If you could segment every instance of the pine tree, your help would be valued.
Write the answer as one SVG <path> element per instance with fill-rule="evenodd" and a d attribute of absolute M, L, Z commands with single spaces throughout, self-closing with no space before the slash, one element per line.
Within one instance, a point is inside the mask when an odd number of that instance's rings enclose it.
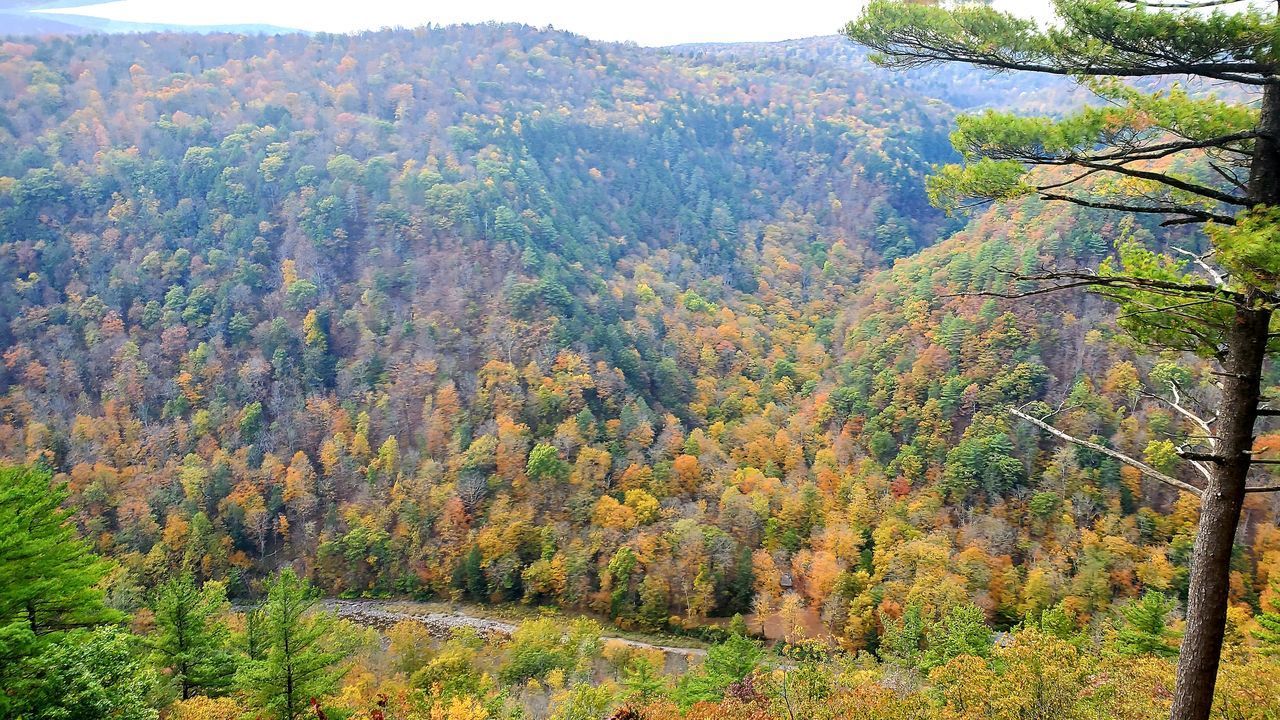
<path fill-rule="evenodd" d="M 1115 643 L 1121 653 L 1129 655 L 1155 655 L 1161 657 L 1173 657 L 1177 655 L 1177 645 L 1178 635 L 1168 627 L 1166 618 L 1172 607 L 1172 603 L 1163 595 L 1154 591 L 1148 591 L 1141 599 L 1121 608 L 1123 623 L 1118 629 Z"/>
<path fill-rule="evenodd" d="M 229 608 L 222 583 L 210 582 L 198 589 L 191 573 L 187 572 L 160 585 L 152 604 L 157 629 L 149 641 L 160 666 L 166 668 L 176 684 L 182 700 L 197 695 L 219 695 L 232 685 L 235 667 L 228 649 L 229 633 L 224 618 Z"/>
<path fill-rule="evenodd" d="M 698 702 L 714 702 L 720 700 L 729 686 L 744 679 L 756 670 L 763 656 L 759 643 L 736 633 L 723 642 L 712 646 L 708 651 L 707 658 L 700 671 L 684 675 L 675 688 L 674 696 L 681 708 L 687 708 Z"/>
<path fill-rule="evenodd" d="M 622 684 L 626 691 L 626 699 L 642 703 L 648 703 L 662 696 L 666 689 L 666 683 L 648 659 L 644 657 L 637 657 L 626 665 L 623 673 Z"/>
<path fill-rule="evenodd" d="M 722 643 L 712 646 L 709 650 L 703 668 L 708 674 L 723 681 L 723 686 L 742 680 L 756 670 L 763 656 L 759 643 L 735 631 Z"/>
<path fill-rule="evenodd" d="M 942 665 L 959 656 L 966 655 L 985 657 L 989 655 L 992 647 L 992 633 L 986 622 L 983 610 L 970 603 L 954 607 L 936 622 L 930 624 L 927 633 L 927 647 L 921 662 L 921 668 L 928 669 Z"/>
<path fill-rule="evenodd" d="M 337 629 L 337 617 L 331 613 L 316 609 L 317 596 L 309 584 L 290 569 L 285 569 L 269 583 L 267 600 L 263 608 L 264 654 L 261 660 L 246 662 L 237 678 L 238 684 L 254 705 L 280 720 L 297 720 L 310 704 L 335 690 L 344 672 L 339 665 L 345 654 L 334 634 Z"/>
<path fill-rule="evenodd" d="M 978 293 L 1013 298 L 1083 287 L 1119 303 L 1124 329 L 1153 347 L 1196 353 L 1215 362 L 1220 389 L 1215 411 L 1203 417 L 1192 410 L 1177 385 L 1159 388 L 1158 397 L 1196 428 L 1202 445 L 1181 452 L 1202 487 L 1104 446 L 1068 434 L 1047 423 L 1048 415 L 1019 408 L 1010 412 L 1058 438 L 1088 448 L 1139 470 L 1144 476 L 1200 497 L 1201 513 L 1191 564 L 1186 630 L 1179 658 L 1172 720 L 1206 720 L 1210 715 L 1226 626 L 1232 551 L 1246 493 L 1280 489 L 1249 483 L 1256 421 L 1260 414 L 1262 365 L 1273 347 L 1273 316 L 1280 304 L 1280 134 L 1280 21 L 1273 6 L 1217 0 L 1054 0 L 1058 24 L 1048 27 L 981 3 L 927 3 L 872 0 L 844 34 L 873 51 L 872 60 L 894 69 L 955 62 L 996 71 L 1019 70 L 1071 77 L 1107 101 L 1058 118 L 1032 118 L 994 111 L 960 119 L 951 140 L 965 162 L 943 168 L 929 183 L 930 200 L 950 211 L 972 203 L 1032 197 L 1163 220 L 1162 225 L 1204 224 L 1210 247 L 1205 253 L 1155 251 L 1124 237 L 1117 242 L 1117 256 L 1094 269 L 1054 268 L 1039 272 L 1010 271 L 1016 291 Z M 1167 83 L 1145 91 L 1123 80 L 1164 76 L 1189 76 L 1262 93 L 1258 107 L 1213 96 L 1195 96 Z M 1151 162 L 1195 168 L 1198 172 L 1162 171 Z"/>
<path fill-rule="evenodd" d="M 1254 637 L 1261 643 L 1260 652 L 1265 655 L 1274 656 L 1280 656 L 1280 600 L 1271 600 L 1269 611 L 1258 612 L 1255 619 L 1259 626 L 1254 632 Z M 1280 593 L 1280 581 L 1272 580 L 1272 588 L 1274 592 Z"/>
<path fill-rule="evenodd" d="M 488 583 L 483 570 L 483 557 L 480 550 L 477 546 L 472 546 L 469 552 L 459 564 L 455 567 L 453 575 L 453 586 L 462 591 L 473 600 L 484 601 L 489 599 Z"/>
<path fill-rule="evenodd" d="M 0 579 L 0 667 L 13 667 L 16 662 L 37 652 L 45 645 L 67 631 L 106 623 L 118 619 L 119 615 L 105 606 L 102 591 L 96 586 L 111 566 L 93 554 L 69 521 L 69 512 L 60 507 L 67 496 L 63 487 L 51 488 L 49 473 L 23 467 L 0 467 Z"/>
<path fill-rule="evenodd" d="M 921 647 L 925 639 L 925 624 L 920 607 L 914 603 L 906 608 L 900 619 L 896 620 L 885 616 L 881 618 L 884 629 L 884 635 L 880 644 L 880 656 L 887 661 L 892 661 L 909 668 L 917 667 L 923 659 Z"/>

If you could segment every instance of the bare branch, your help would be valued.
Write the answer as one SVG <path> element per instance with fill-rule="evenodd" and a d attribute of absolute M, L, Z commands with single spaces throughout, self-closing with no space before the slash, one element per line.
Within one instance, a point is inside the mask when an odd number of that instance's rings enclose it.
<path fill-rule="evenodd" d="M 1188 460 L 1188 463 L 1194 468 L 1205 478 L 1206 482 L 1212 481 L 1213 476 L 1210 470 L 1202 462 L 1193 460 Z"/>
<path fill-rule="evenodd" d="M 992 297 L 1010 299 L 1018 299 L 1081 287 L 1096 288 L 1115 288 L 1143 290 L 1155 294 L 1183 298 L 1192 297 L 1237 305 L 1245 301 L 1240 293 L 1204 283 L 1183 283 L 1132 276 L 1116 275 L 1101 276 L 1092 272 L 1051 270 L 1035 274 L 1027 275 L 993 266 L 996 271 L 1008 275 L 1021 282 L 1047 283 L 1052 282 L 1056 284 L 1023 292 L 1007 293 L 984 291 L 949 294 L 940 297 Z"/>
<path fill-rule="evenodd" d="M 1190 224 L 1196 224 L 1205 222 L 1203 219 L 1191 217 L 1184 217 L 1180 218 L 1173 218 L 1160 222 L 1160 227 L 1167 227 Z"/>
<path fill-rule="evenodd" d="M 1215 419 L 1205 419 L 1196 414 L 1182 404 L 1179 390 L 1176 384 L 1171 382 L 1169 385 L 1174 396 L 1172 400 L 1155 393 L 1144 392 L 1143 394 L 1166 404 L 1185 418 L 1191 421 L 1208 439 L 1211 447 L 1216 447 L 1217 442 L 1212 429 L 1212 423 Z"/>
<path fill-rule="evenodd" d="M 1143 475 L 1183 491 L 1188 492 L 1198 497 L 1202 495 L 1202 491 L 1194 486 L 1163 473 L 1141 461 L 1119 452 L 1095 443 L 1072 436 L 1024 412 L 1019 408 L 1012 408 L 1008 411 L 1013 415 L 1029 422 L 1052 435 L 1070 443 L 1089 449 L 1112 458 L 1122 463 L 1139 470 Z"/>
<path fill-rule="evenodd" d="M 1124 160 L 1128 161 L 1153 160 L 1162 158 L 1181 152 L 1198 149 L 1215 149 L 1244 154 L 1245 149 L 1228 147 L 1233 144 L 1256 138 L 1260 135 L 1255 129 L 1234 133 L 1197 140 L 1186 140 L 1163 143 L 1141 147 L 1130 147 L 1099 154 L 1077 156 L 1089 161 L 1100 162 Z"/>
<path fill-rule="evenodd" d="M 1225 287 L 1227 284 L 1227 279 L 1225 275 L 1207 263 L 1206 258 L 1210 253 L 1203 255 L 1199 255 L 1175 246 L 1169 246 L 1173 251 L 1191 258 L 1195 264 L 1206 272 L 1218 287 Z"/>

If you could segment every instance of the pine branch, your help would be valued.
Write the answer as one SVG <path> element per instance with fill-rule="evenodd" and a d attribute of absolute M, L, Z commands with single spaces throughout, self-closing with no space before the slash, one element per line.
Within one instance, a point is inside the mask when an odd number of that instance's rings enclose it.
<path fill-rule="evenodd" d="M 1010 408 L 1009 413 L 1029 422 L 1050 434 L 1065 441 L 1094 451 L 1114 459 L 1138 470 L 1145 476 L 1199 497 L 1204 492 L 1190 484 L 1161 472 L 1141 461 L 1119 452 L 1095 443 L 1068 434 L 1026 413 L 1020 408 Z"/>
<path fill-rule="evenodd" d="M 1136 161 L 1137 158 L 1127 160 L 1113 163 L 1097 163 L 1090 161 L 1068 161 L 1058 164 L 1073 164 L 1106 172 L 1112 172 L 1130 177 L 1161 183 L 1170 187 L 1207 198 L 1221 203 L 1245 207 L 1250 204 L 1247 198 L 1237 196 L 1161 173 L 1124 167 L 1126 163 Z"/>
<path fill-rule="evenodd" d="M 939 63 L 963 63 L 998 72 L 1021 71 L 1063 76 L 1116 77 L 1136 78 L 1186 74 L 1256 86 L 1280 84 L 1280 78 L 1274 77 L 1276 68 L 1269 64 L 1253 62 L 1189 62 L 1180 60 L 1140 64 L 1121 64 L 1106 62 L 1068 62 L 1062 58 L 1028 52 L 1007 51 L 1003 55 L 1000 48 L 990 49 L 971 47 L 962 43 L 952 42 L 938 34 L 917 33 L 918 28 L 901 28 L 890 38 L 883 40 L 860 37 L 854 32 L 846 31 L 846 35 L 880 54 L 875 60 L 884 67 L 907 69 Z"/>
<path fill-rule="evenodd" d="M 1235 225 L 1236 221 L 1233 217 L 1188 207 L 1157 207 L 1087 200 L 1067 195 L 1042 192 L 1040 188 L 1035 188 L 1042 198 L 1049 200 L 1059 200 L 1086 207 L 1137 213 L 1152 214 L 1163 214 L 1184 215 L 1191 218 L 1196 218 L 1196 222 L 1213 222 L 1226 225 Z"/>
<path fill-rule="evenodd" d="M 1160 9 L 1185 10 L 1194 10 L 1218 7 L 1236 4 L 1239 4 L 1245 0 L 1189 0 L 1185 2 L 1178 2 L 1172 1 L 1164 2 L 1141 0 L 1118 0 L 1123 4 Z"/>
<path fill-rule="evenodd" d="M 1259 137 L 1260 133 L 1254 129 L 1197 140 L 1185 139 L 1144 146 L 1132 141 L 1124 142 L 1113 141 L 1104 144 L 1115 149 L 1104 152 L 1087 153 L 1073 152 L 1062 154 L 1039 153 L 1012 149 L 993 148 L 971 140 L 964 149 L 968 153 L 996 159 L 1016 160 L 1030 164 L 1046 164 L 1062 165 L 1085 163 L 1137 162 L 1161 159 L 1182 152 L 1194 150 L 1220 150 L 1247 155 L 1248 149 L 1230 147 L 1234 144 Z"/>
<path fill-rule="evenodd" d="M 1022 274 L 992 266 L 997 272 L 1012 276 L 1016 281 L 1041 283 L 1048 282 L 1069 281 L 1047 287 L 1016 293 L 1002 293 L 991 291 L 983 291 L 948 294 L 940 297 L 992 297 L 1008 299 L 1018 299 L 1065 290 L 1084 287 L 1135 289 L 1173 297 L 1197 297 L 1201 299 L 1240 305 L 1244 303 L 1244 298 L 1240 293 L 1210 284 L 1192 283 L 1182 283 L 1131 276 L 1115 275 L 1102 276 L 1089 272 L 1067 271 L 1050 271 L 1029 275 Z"/>

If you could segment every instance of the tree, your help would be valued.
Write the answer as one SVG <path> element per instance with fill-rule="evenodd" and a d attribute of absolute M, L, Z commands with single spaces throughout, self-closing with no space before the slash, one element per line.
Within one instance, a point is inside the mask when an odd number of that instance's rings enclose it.
<path fill-rule="evenodd" d="M 1172 719 L 1203 720 L 1210 714 L 1226 621 L 1231 552 L 1245 494 L 1277 489 L 1248 484 L 1255 423 L 1260 413 L 1260 376 L 1272 339 L 1272 314 L 1280 299 L 1280 253 L 1276 253 L 1280 198 L 1280 52 L 1274 41 L 1280 26 L 1275 13 L 1231 2 L 1184 0 L 1150 3 L 1127 0 L 1055 0 L 1060 25 L 1044 30 L 1037 23 L 975 3 L 952 7 L 876 0 L 845 31 L 846 36 L 872 49 L 876 62 L 895 69 L 956 62 L 996 71 L 1020 70 L 1074 77 L 1109 102 L 1055 120 L 992 112 L 961 119 L 952 141 L 966 162 L 944 169 L 929 182 L 931 200 L 949 210 L 966 203 L 1030 196 L 1161 219 L 1164 225 L 1205 224 L 1211 247 L 1205 254 L 1173 248 L 1183 259 L 1122 239 L 1117 256 L 1094 270 L 1059 269 L 1011 274 L 1027 290 L 988 294 L 1014 298 L 1078 287 L 1096 292 L 1119 303 L 1125 328 L 1152 346 L 1194 352 L 1214 361 L 1221 388 L 1212 420 L 1196 415 L 1174 384 L 1156 395 L 1205 435 L 1203 448 L 1183 448 L 1182 456 L 1204 480 L 1203 489 L 1122 454 L 1065 433 L 1020 408 L 1013 413 L 1064 440 L 1102 452 L 1152 478 L 1201 497 L 1201 518 L 1192 556 L 1186 632 L 1180 654 Z M 1193 97 L 1178 88 L 1143 93 L 1122 79 L 1187 74 L 1262 92 L 1260 109 L 1211 97 Z M 1190 159 L 1204 170 L 1197 175 L 1158 170 L 1175 159 Z M 1121 181 L 1099 186 L 1099 178 L 1117 178 Z"/>
<path fill-rule="evenodd" d="M 559 452 L 554 446 L 544 443 L 539 443 L 529 452 L 526 471 L 529 478 L 536 481 L 544 479 L 559 480 L 568 474 L 568 465 L 559 458 Z"/>
<path fill-rule="evenodd" d="M 1120 609 L 1124 623 L 1117 629 L 1116 644 L 1121 652 L 1128 655 L 1154 655 L 1162 657 L 1172 657 L 1177 655 L 1176 644 L 1178 635 L 1167 626 L 1166 618 L 1172 607 L 1171 602 L 1163 595 L 1154 591 L 1148 591 L 1140 599 Z"/>
<path fill-rule="evenodd" d="M 1275 656 L 1280 654 L 1280 600 L 1272 599 L 1269 610 L 1260 612 L 1255 617 L 1259 627 L 1254 631 L 1254 635 L 1261 645 L 1261 652 L 1265 655 Z M 1272 590 L 1280 596 L 1280 582 L 1272 581 Z"/>
<path fill-rule="evenodd" d="M 331 693 L 344 673 L 339 664 L 345 655 L 334 636 L 337 626 L 336 615 L 316 609 L 317 597 L 307 581 L 301 578 L 291 569 L 286 569 L 269 582 L 266 601 L 262 609 L 264 644 L 262 660 L 247 660 L 236 680 L 254 705 L 280 720 L 294 720 L 301 716 L 311 702 Z"/>
<path fill-rule="evenodd" d="M 93 626 L 117 619 L 120 615 L 104 607 L 102 591 L 96 586 L 110 568 L 109 563 L 93 554 L 69 521 L 69 512 L 60 506 L 68 495 L 62 487 L 50 488 L 50 473 L 25 467 L 0 467 L 0 576 L 6 580 L 0 587 L 0 632 L 0 661 L 7 662 L 39 646 L 39 639 L 73 629 Z"/>
<path fill-rule="evenodd" d="M 926 625 L 919 605 L 913 604 L 905 609 L 899 619 L 894 619 L 882 613 L 881 620 L 885 632 L 880 644 L 880 654 L 883 659 L 911 668 L 917 667 L 922 662 L 922 652 L 921 647 L 924 643 L 926 634 Z"/>
<path fill-rule="evenodd" d="M 942 665 L 957 657 L 964 655 L 987 657 L 990 653 L 992 645 L 992 634 L 981 609 L 970 602 L 952 608 L 935 623 L 930 624 L 927 633 L 928 646 L 921 660 L 921 668 L 928 669 Z"/>
<path fill-rule="evenodd" d="M 725 689 L 751 675 L 759 665 L 763 655 L 761 648 L 757 642 L 735 632 L 723 642 L 713 646 L 708 650 L 707 658 L 699 672 L 684 675 L 676 688 L 675 696 L 681 706 L 688 707 L 697 702 L 718 700 L 723 697 Z"/>
<path fill-rule="evenodd" d="M 662 696 L 666 689 L 666 683 L 650 660 L 645 657 L 635 657 L 624 667 L 622 682 L 626 699 L 641 703 L 648 703 Z"/>
<path fill-rule="evenodd" d="M 160 666 L 166 668 L 178 688 L 182 700 L 198 695 L 218 695 L 231 687 L 236 667 L 228 651 L 229 633 L 224 618 L 229 609 L 223 584 L 210 581 L 201 588 L 197 588 L 193 576 L 188 572 L 165 582 L 158 590 L 151 606 L 155 616 L 156 630 L 149 642 Z"/>
<path fill-rule="evenodd" d="M 58 720 L 97 720 L 104 717 L 119 720 L 155 720 L 157 714 L 147 701 L 156 683 L 156 677 L 135 649 L 135 638 L 119 628 L 106 626 L 74 632 L 66 641 L 53 644 L 43 653 L 27 663 L 32 673 L 43 681 L 19 694 L 16 715 L 6 717 Z"/>
<path fill-rule="evenodd" d="M 68 520 L 69 513 L 61 507 L 67 493 L 61 486 L 51 488 L 49 473 L 25 467 L 4 467 L 0 469 L 0 599 L 0 716 L 85 718 L 96 717 L 144 718 L 150 712 L 143 701 L 149 676 L 134 665 L 127 635 L 111 630 L 89 631 L 120 619 L 120 614 L 107 608 L 99 584 L 111 565 L 92 553 Z"/>

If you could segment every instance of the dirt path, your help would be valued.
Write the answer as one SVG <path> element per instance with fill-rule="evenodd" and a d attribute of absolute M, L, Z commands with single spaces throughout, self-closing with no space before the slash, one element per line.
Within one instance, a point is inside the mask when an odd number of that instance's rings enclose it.
<path fill-rule="evenodd" d="M 401 603 L 371 600 L 329 600 L 323 604 L 342 617 L 358 624 L 385 630 L 399 622 L 408 620 L 421 624 L 435 637 L 448 638 L 456 628 L 472 628 L 482 637 L 491 641 L 507 639 L 516 629 L 517 625 L 504 621 L 470 615 L 463 612 L 407 612 L 394 608 Z M 684 658 L 705 657 L 707 653 L 705 649 L 699 648 L 659 645 L 605 634 L 601 637 L 637 649 L 659 651 Z"/>

